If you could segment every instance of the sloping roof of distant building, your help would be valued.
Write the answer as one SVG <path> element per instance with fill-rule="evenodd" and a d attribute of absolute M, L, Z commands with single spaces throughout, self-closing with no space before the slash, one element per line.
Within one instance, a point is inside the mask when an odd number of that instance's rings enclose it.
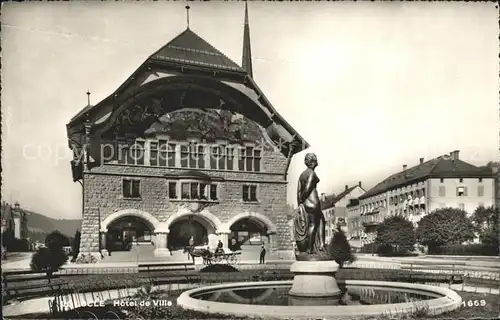
<path fill-rule="evenodd" d="M 385 192 L 403 186 L 419 181 L 425 180 L 429 178 L 469 178 L 492 177 L 492 172 L 488 170 L 482 169 L 452 156 L 445 155 L 430 160 L 392 175 L 376 185 L 363 195 L 358 198 L 361 199 L 365 199 Z"/>
<path fill-rule="evenodd" d="M 354 185 L 356 186 L 349 187 L 339 194 L 332 197 L 333 196 L 327 196 L 325 200 L 321 204 L 321 206 L 322 210 L 327 209 L 328 209 L 335 206 L 335 204 L 341 200 L 346 196 L 352 192 L 357 187 L 359 187 L 359 185 Z"/>

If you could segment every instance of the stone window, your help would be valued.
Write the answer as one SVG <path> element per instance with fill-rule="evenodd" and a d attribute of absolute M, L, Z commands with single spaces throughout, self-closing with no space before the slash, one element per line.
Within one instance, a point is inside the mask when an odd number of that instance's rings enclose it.
<path fill-rule="evenodd" d="M 211 148 L 210 167 L 211 169 L 226 170 L 234 170 L 234 147 L 213 145 Z"/>
<path fill-rule="evenodd" d="M 144 159 L 145 151 L 144 153 L 145 147 L 144 149 L 145 142 L 142 140 L 137 140 L 131 145 L 126 142 L 118 142 L 118 164 L 139 165 L 144 165 Z"/>
<path fill-rule="evenodd" d="M 175 149 L 176 145 L 173 143 L 169 143 L 165 140 L 160 140 L 158 143 L 158 149 L 150 151 L 150 162 L 152 166 L 151 160 L 154 156 L 158 160 L 153 160 L 153 162 L 160 166 L 176 167 L 176 154 Z"/>
<path fill-rule="evenodd" d="M 478 196 L 480 197 L 484 196 L 484 186 L 480 185 L 479 187 L 478 185 Z"/>
<path fill-rule="evenodd" d="M 210 200 L 218 200 L 217 189 L 217 185 L 215 184 L 210 184 Z"/>
<path fill-rule="evenodd" d="M 227 159 L 226 157 L 227 170 L 234 170 L 234 148 L 232 147 L 226 147 L 226 151 Z"/>
<path fill-rule="evenodd" d="M 241 171 L 253 171 L 257 172 L 261 171 L 261 162 L 262 150 L 252 147 L 247 147 L 245 148 L 239 148 L 239 158 L 238 169 Z"/>
<path fill-rule="evenodd" d="M 205 147 L 202 145 L 197 145 L 195 151 L 196 149 L 195 155 L 195 159 L 197 166 L 197 168 L 205 168 Z"/>
<path fill-rule="evenodd" d="M 467 195 L 467 187 L 457 187 L 457 196 L 462 197 L 468 196 Z"/>
<path fill-rule="evenodd" d="M 141 197 L 140 186 L 140 180 L 132 179 L 123 179 L 123 197 L 126 198 L 139 198 Z"/>
<path fill-rule="evenodd" d="M 189 164 L 191 156 L 190 147 L 189 145 L 181 145 L 180 148 L 180 164 L 182 168 L 187 168 Z"/>
<path fill-rule="evenodd" d="M 215 145 L 211 146 L 210 169 L 214 169 L 225 170 L 226 168 L 225 162 L 226 160 L 226 155 L 225 148 L 221 146 Z"/>
<path fill-rule="evenodd" d="M 158 142 L 150 142 L 149 149 L 150 147 L 150 165 L 153 166 L 158 166 Z"/>
<path fill-rule="evenodd" d="M 172 199 L 176 199 L 178 198 L 177 191 L 177 183 L 175 182 L 169 182 L 168 185 L 168 190 L 169 198 Z"/>
<path fill-rule="evenodd" d="M 257 196 L 257 186 L 253 185 L 245 185 L 241 188 L 243 188 L 243 195 L 242 197 L 244 202 L 256 202 L 258 201 Z"/>
<path fill-rule="evenodd" d="M 209 184 L 201 182 L 181 182 L 181 198 L 184 200 L 209 200 L 213 201 L 217 200 L 217 185 L 213 184 Z"/>

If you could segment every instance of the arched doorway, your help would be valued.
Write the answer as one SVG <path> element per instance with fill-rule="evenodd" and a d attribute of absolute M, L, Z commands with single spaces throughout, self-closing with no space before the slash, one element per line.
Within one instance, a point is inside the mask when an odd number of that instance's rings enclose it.
<path fill-rule="evenodd" d="M 130 249 L 125 244 L 129 243 L 133 245 L 144 244 L 152 244 L 154 237 L 154 227 L 147 221 L 139 217 L 130 215 L 122 217 L 115 220 L 108 225 L 107 234 L 107 245 L 114 251 L 120 251 Z"/>
<path fill-rule="evenodd" d="M 171 249 L 180 249 L 185 247 L 189 245 L 189 239 L 193 237 L 195 247 L 196 246 L 208 244 L 208 235 L 214 231 L 203 221 L 191 215 L 189 216 L 181 218 L 171 224 L 167 242 Z"/>
<path fill-rule="evenodd" d="M 266 226 L 261 222 L 251 217 L 246 217 L 240 219 L 234 223 L 230 227 L 231 235 L 229 241 L 229 245 L 233 246 L 235 242 L 238 246 L 245 245 L 260 245 L 268 242 L 268 231 Z"/>

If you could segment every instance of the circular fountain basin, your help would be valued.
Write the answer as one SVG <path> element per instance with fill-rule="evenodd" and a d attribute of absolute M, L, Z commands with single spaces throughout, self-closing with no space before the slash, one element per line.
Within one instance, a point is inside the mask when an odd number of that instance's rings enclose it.
<path fill-rule="evenodd" d="M 460 296 L 452 290 L 445 288 L 419 284 L 391 282 L 353 280 L 339 281 L 339 287 L 343 288 L 342 293 L 339 297 L 331 298 L 299 298 L 287 294 L 294 281 L 277 281 L 232 283 L 192 289 L 181 294 L 177 300 L 177 304 L 184 309 L 202 312 L 209 314 L 222 314 L 242 317 L 307 319 L 316 318 L 346 318 L 358 316 L 375 316 L 384 315 L 397 316 L 423 310 L 429 315 L 435 315 L 454 310 L 460 307 L 462 300 Z"/>

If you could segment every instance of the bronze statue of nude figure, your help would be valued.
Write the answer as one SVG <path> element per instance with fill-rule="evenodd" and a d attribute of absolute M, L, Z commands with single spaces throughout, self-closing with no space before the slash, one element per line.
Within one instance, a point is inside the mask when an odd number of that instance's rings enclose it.
<path fill-rule="evenodd" d="M 301 253 L 318 254 L 325 249 L 325 220 L 321 208 L 321 204 L 317 189 L 316 189 L 319 179 L 314 170 L 318 165 L 317 156 L 312 153 L 306 154 L 304 162 L 307 168 L 300 176 L 298 181 L 297 196 L 297 200 L 299 208 L 294 221 L 294 233 L 297 246 L 297 250 Z"/>

